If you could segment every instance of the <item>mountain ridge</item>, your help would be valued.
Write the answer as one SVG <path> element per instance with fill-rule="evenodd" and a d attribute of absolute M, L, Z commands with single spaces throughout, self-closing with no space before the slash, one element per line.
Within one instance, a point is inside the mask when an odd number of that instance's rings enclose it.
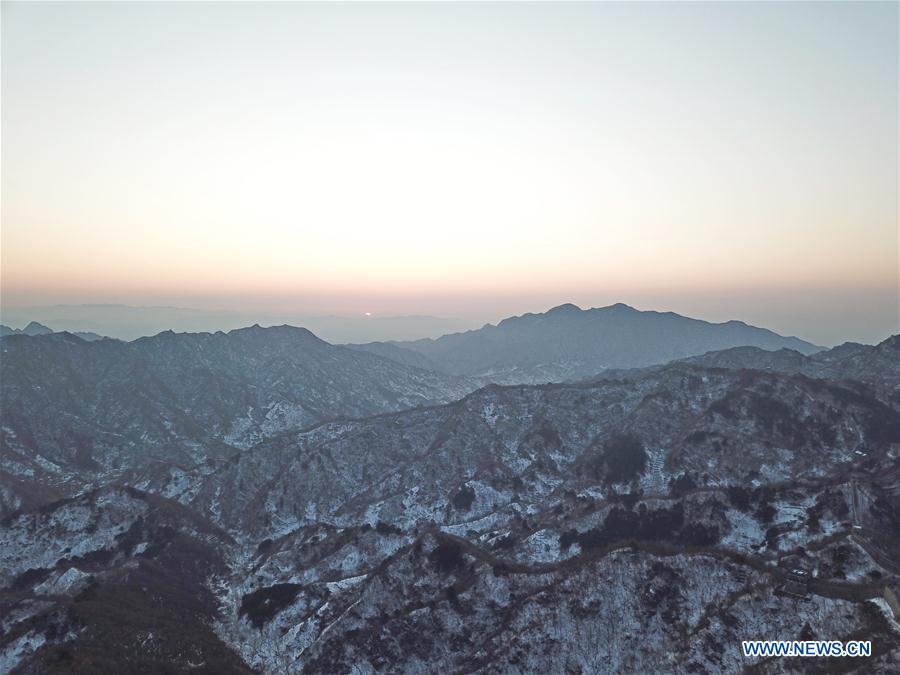
<path fill-rule="evenodd" d="M 0 338 L 12 335 L 23 335 L 32 336 L 47 335 L 55 333 L 68 333 L 76 336 L 86 341 L 109 339 L 94 332 L 78 331 L 55 331 L 44 325 L 36 321 L 31 321 L 22 329 L 13 329 L 8 326 L 0 324 Z"/>
<path fill-rule="evenodd" d="M 0 469 L 17 487 L 12 494 L 0 495 L 0 504 L 15 505 L 36 482 L 57 487 L 62 496 L 78 490 L 83 480 L 108 479 L 117 472 L 157 458 L 192 464 L 200 457 L 225 457 L 285 428 L 298 428 L 320 420 L 340 416 L 355 417 L 453 400 L 475 388 L 467 379 L 402 365 L 386 358 L 329 344 L 305 329 L 285 326 L 269 329 L 256 326 L 224 333 L 163 333 L 131 342 L 113 340 L 85 341 L 67 332 L 39 336 L 11 335 L 0 340 L 0 456 L 4 461 Z"/>
<path fill-rule="evenodd" d="M 737 320 L 715 323 L 683 316 L 672 312 L 641 311 L 622 303 L 583 310 L 567 302 L 542 313 L 531 313 L 505 318 L 496 324 L 487 324 L 481 328 L 422 340 L 349 345 L 353 348 L 382 354 L 401 362 L 423 357 L 435 368 L 443 372 L 511 384 L 567 380 L 588 377 L 606 368 L 628 368 L 649 366 L 710 351 L 746 345 L 772 349 L 787 346 L 808 355 L 824 348 L 794 337 L 787 337 Z"/>

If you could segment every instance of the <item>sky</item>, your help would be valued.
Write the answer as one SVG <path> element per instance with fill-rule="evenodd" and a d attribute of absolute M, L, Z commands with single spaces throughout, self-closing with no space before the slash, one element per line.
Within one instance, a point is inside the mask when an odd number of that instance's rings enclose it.
<path fill-rule="evenodd" d="M 94 303 L 182 307 L 247 315 L 428 315 L 482 322 L 571 302 L 587 307 L 621 303 L 717 321 L 740 319 L 828 346 L 850 340 L 874 342 L 900 330 L 900 242 L 898 238 L 898 3 L 531 3 L 527 4 L 65 3 L 2 3 L 2 200 L 0 312 L 27 306 Z"/>

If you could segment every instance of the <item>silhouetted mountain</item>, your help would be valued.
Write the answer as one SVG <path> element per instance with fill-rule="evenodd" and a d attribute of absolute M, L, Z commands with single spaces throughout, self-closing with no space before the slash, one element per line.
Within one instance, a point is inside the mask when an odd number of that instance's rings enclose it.
<path fill-rule="evenodd" d="M 226 331 L 258 323 L 264 326 L 288 324 L 304 326 L 320 337 L 333 344 L 352 342 L 378 341 L 434 337 L 475 327 L 477 322 L 457 318 L 416 315 L 406 316 L 333 316 L 285 311 L 280 312 L 228 310 L 210 310 L 154 306 L 135 306 L 104 304 L 84 304 L 78 305 L 34 306 L 3 308 L 2 319 L 17 326 L 35 318 L 59 331 L 63 330 L 74 333 L 88 331 L 124 340 L 130 340 L 153 335 L 169 328 L 179 332 L 207 332 Z"/>
<path fill-rule="evenodd" d="M 32 320 L 24 329 L 13 329 L 5 325 L 0 325 L 0 337 L 4 337 L 10 335 L 25 335 L 34 336 L 51 334 L 55 332 L 46 326 Z M 105 337 L 92 332 L 79 332 L 71 333 L 84 340 L 91 341 L 104 339 Z"/>
<path fill-rule="evenodd" d="M 0 337 L 11 335 L 19 334 L 31 336 L 51 334 L 53 331 L 49 328 L 35 321 L 31 321 L 24 329 L 13 329 L 4 325 L 0 325 Z"/>
<path fill-rule="evenodd" d="M 631 368 L 663 363 L 676 359 L 737 346 L 753 346 L 765 349 L 791 348 L 807 355 L 821 349 L 798 338 L 787 337 L 737 321 L 715 324 L 670 313 L 640 311 L 623 304 L 584 310 L 569 303 L 554 308 L 543 314 L 531 314 L 505 319 L 495 326 L 489 324 L 478 330 L 446 335 L 441 338 L 391 343 L 391 350 L 377 344 L 359 345 L 355 348 L 383 354 L 401 362 L 411 361 L 413 357 L 396 351 L 397 347 L 418 353 L 443 372 L 479 378 L 500 383 L 535 383 L 585 378 L 607 368 Z"/>

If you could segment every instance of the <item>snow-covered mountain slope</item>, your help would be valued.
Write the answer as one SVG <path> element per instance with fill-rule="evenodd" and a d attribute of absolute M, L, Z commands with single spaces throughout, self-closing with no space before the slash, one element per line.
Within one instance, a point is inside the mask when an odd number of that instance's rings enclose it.
<path fill-rule="evenodd" d="M 209 626 L 217 617 L 218 604 L 209 583 L 226 570 L 223 556 L 233 544 L 229 537 L 196 514 L 175 503 L 128 488 L 108 487 L 31 512 L 15 514 L 0 522 L 0 568 L 3 588 L 0 593 L 0 671 L 21 673 L 206 672 L 248 673 L 252 672 Z"/>
<path fill-rule="evenodd" d="M 796 373 L 677 364 L 577 384 L 485 387 L 451 403 L 275 433 L 226 460 L 211 458 L 190 465 L 161 461 L 131 468 L 118 475 L 127 487 L 110 485 L 59 503 L 10 514 L 0 525 L 0 597 L 4 618 L 0 655 L 7 667 L 30 673 L 88 671 L 115 662 L 121 669 L 211 669 L 217 672 L 488 672 L 804 672 L 813 666 L 828 671 L 887 672 L 900 660 L 900 629 L 883 592 L 900 580 L 900 410 L 872 384 L 854 379 L 823 380 Z M 855 660 L 757 661 L 740 656 L 741 639 L 872 639 L 873 657 Z M 900 383 L 886 370 L 885 386 Z"/>
<path fill-rule="evenodd" d="M 87 342 L 68 334 L 5 337 L 0 344 L 0 470 L 5 474 L 3 504 L 15 507 L 32 492 L 64 496 L 84 485 L 107 480 L 123 469 L 160 460 L 191 464 L 209 457 L 227 456 L 275 433 L 332 418 L 356 417 L 449 401 L 464 395 L 475 387 L 464 379 L 406 366 L 384 358 L 327 344 L 304 329 L 285 327 L 263 329 L 257 327 L 216 334 L 162 334 L 128 343 L 108 340 Z"/>
<path fill-rule="evenodd" d="M 449 492 L 465 486 L 476 492 L 465 518 L 474 520 L 515 503 L 521 508 L 539 504 L 563 488 L 578 489 L 622 475 L 622 469 L 603 454 L 623 438 L 635 440 L 619 454 L 636 451 L 657 475 L 641 475 L 646 492 L 665 493 L 672 477 L 688 472 L 705 486 L 716 487 L 818 477 L 838 466 L 851 466 L 863 453 L 884 452 L 891 442 L 900 441 L 900 418 L 862 385 L 831 383 L 793 375 L 712 369 L 677 364 L 635 380 L 581 384 L 484 388 L 453 404 L 363 419 L 326 423 L 298 433 L 286 433 L 266 440 L 215 469 L 200 467 L 191 474 L 157 474 L 137 486 L 177 496 L 201 511 L 212 513 L 221 525 L 231 530 L 275 534 L 317 521 L 340 526 L 381 519 L 406 526 L 424 518 L 451 526 L 458 516 L 447 502 Z"/>
<path fill-rule="evenodd" d="M 835 348 L 808 355 L 789 349 L 770 351 L 752 347 L 739 347 L 688 358 L 685 362 L 712 367 L 739 369 L 750 369 L 802 374 L 819 379 L 862 381 L 871 385 L 884 397 L 900 402 L 900 389 L 897 385 L 900 380 L 900 335 L 894 335 L 875 345 L 864 345 L 856 343 L 846 343 Z"/>

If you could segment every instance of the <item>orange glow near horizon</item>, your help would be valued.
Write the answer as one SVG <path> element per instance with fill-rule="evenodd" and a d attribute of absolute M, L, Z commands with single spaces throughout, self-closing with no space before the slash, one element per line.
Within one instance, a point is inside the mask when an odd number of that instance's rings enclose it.
<path fill-rule="evenodd" d="M 585 306 L 638 298 L 658 309 L 705 307 L 686 298 L 734 297 L 708 311 L 743 318 L 767 302 L 784 315 L 803 298 L 840 298 L 829 331 L 861 320 L 857 310 L 875 296 L 870 318 L 882 333 L 897 322 L 899 277 L 897 5 L 690 4 L 354 5 L 286 4 L 3 4 L 3 146 L 0 304 L 7 306 L 97 302 L 359 313 L 426 313 L 496 319 L 506 312 L 578 299 Z"/>

